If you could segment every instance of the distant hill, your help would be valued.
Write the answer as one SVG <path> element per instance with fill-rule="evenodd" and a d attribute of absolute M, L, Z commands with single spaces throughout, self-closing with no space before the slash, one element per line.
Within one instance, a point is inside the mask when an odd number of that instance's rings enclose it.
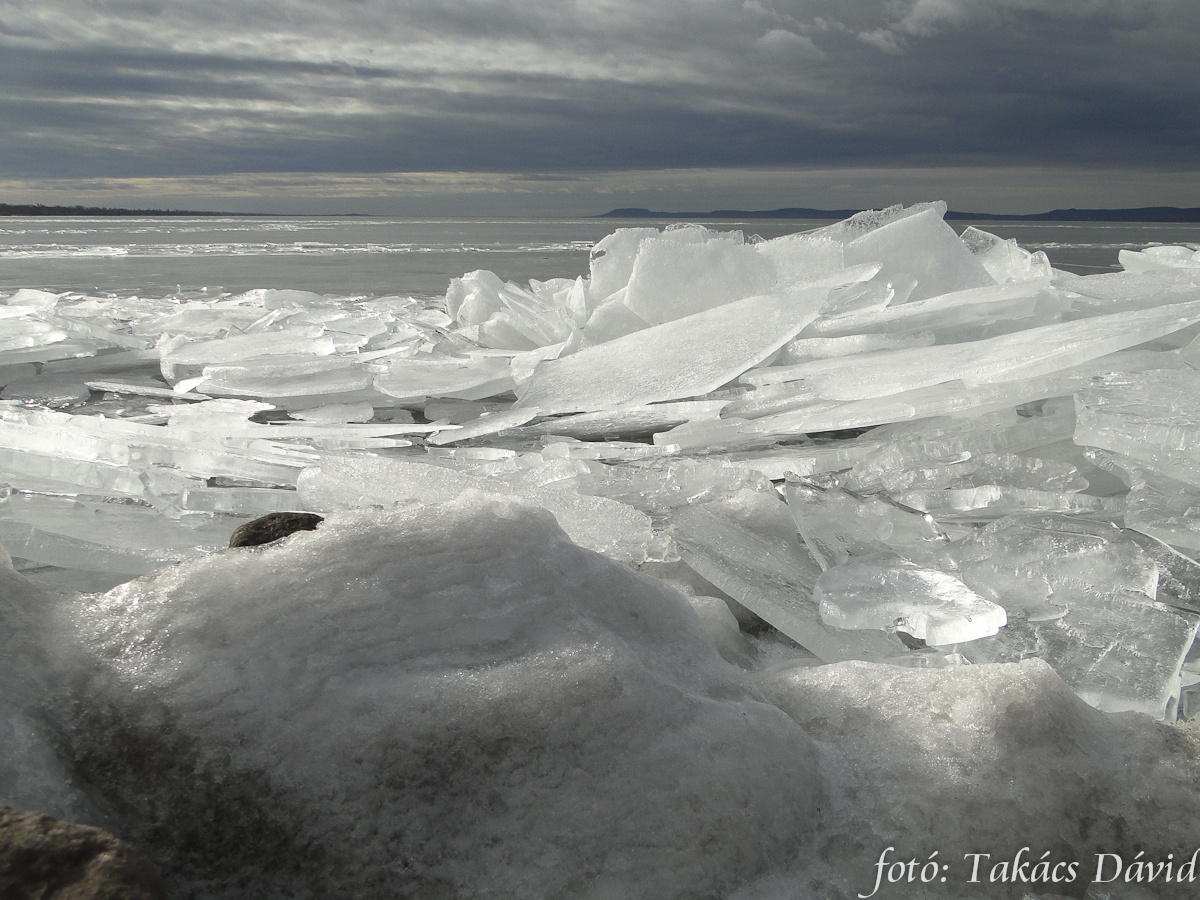
<path fill-rule="evenodd" d="M 246 215 L 251 214 L 224 213 L 186 210 L 137 210 L 133 209 L 74 206 L 48 206 L 40 204 L 0 204 L 0 216 L 181 216 Z"/>
<path fill-rule="evenodd" d="M 1097 222 L 1200 223 L 1200 208 L 1145 207 L 1129 209 L 1058 209 L 1043 213 L 1020 215 L 1007 215 L 984 213 L 948 211 L 944 217 L 950 220 Z M 642 208 L 619 208 L 600 215 L 595 218 L 705 219 L 821 219 L 842 220 L 861 211 L 857 209 L 829 210 L 806 208 L 784 208 L 773 210 L 718 210 L 707 212 L 674 212 L 654 211 Z"/>

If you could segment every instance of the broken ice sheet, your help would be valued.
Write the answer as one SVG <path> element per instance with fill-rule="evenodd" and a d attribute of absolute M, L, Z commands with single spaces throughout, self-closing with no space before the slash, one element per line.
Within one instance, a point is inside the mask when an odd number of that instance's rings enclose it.
<path fill-rule="evenodd" d="M 922 334 L 932 334 L 944 343 L 986 337 L 982 330 L 1004 322 L 1006 330 L 1058 321 L 1063 310 L 1071 307 L 1075 295 L 1040 283 L 1029 284 L 1019 283 L 973 288 L 939 295 L 923 300 L 875 309 L 863 309 L 840 316 L 822 316 L 806 327 L 799 340 L 891 336 L 895 339 Z"/>
<path fill-rule="evenodd" d="M 1131 486 L 1126 502 L 1124 520 L 1126 527 L 1145 534 L 1171 546 L 1194 553 L 1200 550 L 1200 487 L 1165 476 L 1147 467 L 1130 466 Z"/>
<path fill-rule="evenodd" d="M 1179 358 L 1173 353 L 1128 350 L 1110 354 L 1050 374 L 1017 380 L 968 385 L 961 379 L 886 395 L 851 401 L 814 400 L 814 392 L 803 382 L 794 382 L 797 398 L 796 408 L 745 422 L 741 427 L 745 432 L 779 437 L 904 422 L 938 416 L 978 414 L 1009 409 L 1039 400 L 1062 397 L 1084 388 L 1098 375 L 1119 372 L 1132 372 L 1180 368 Z M 739 409 L 753 404 L 752 395 L 744 401 L 737 401 Z"/>
<path fill-rule="evenodd" d="M 374 384 L 377 389 L 390 396 L 407 401 L 419 401 L 431 397 L 448 397 L 469 400 L 480 400 L 512 389 L 514 385 L 510 372 L 508 356 L 479 356 L 468 358 L 400 358 L 388 362 L 386 371 L 375 376 Z"/>
<path fill-rule="evenodd" d="M 1075 600 L 1062 617 L 1048 621 L 1034 621 L 1021 617 L 1010 617 L 1009 625 L 993 637 L 961 645 L 960 652 L 974 663 L 1012 662 L 1033 657 L 1043 658 L 1082 699 L 1105 712 L 1138 711 L 1160 719 L 1167 716 L 1179 687 L 1180 667 L 1196 636 L 1199 617 L 1147 599 L 1143 593 L 1116 590 L 1094 591 Z"/>
<path fill-rule="evenodd" d="M 683 508 L 672 516 L 672 530 L 684 562 L 698 574 L 825 662 L 835 662 L 849 659 L 884 660 L 906 652 L 900 641 L 881 632 L 869 631 L 857 632 L 831 628 L 823 623 L 812 591 L 820 571 L 794 539 L 787 541 L 749 529 L 710 503 Z"/>
<path fill-rule="evenodd" d="M 1122 499 L 1102 498 L 1084 494 L 1037 490 L 994 484 L 954 489 L 900 491 L 894 494 L 896 501 L 912 508 L 924 511 L 939 517 L 943 521 L 983 521 L 1016 514 L 1045 512 L 1119 517 L 1125 506 Z"/>
<path fill-rule="evenodd" d="M 898 504 L 885 496 L 867 496 L 835 486 L 826 486 L 801 478 L 788 478 L 784 488 L 788 505 L 797 529 L 814 558 L 825 571 L 856 557 L 869 556 L 883 552 L 893 552 L 912 561 L 938 566 L 946 564 L 945 549 L 950 540 L 931 515 Z"/>
<path fill-rule="evenodd" d="M 1152 467 L 1168 477 L 1200 487 L 1200 372 L 1188 368 L 1128 373 L 1117 373 L 1094 379 L 1091 384 L 1076 394 L 1077 425 L 1074 440 L 1078 445 L 1102 448 L 1119 453 Z"/>
<path fill-rule="evenodd" d="M 237 520 L 223 520 L 197 514 L 185 521 L 172 522 L 141 503 L 97 500 L 19 492 L 7 498 L 0 519 L 0 542 L 13 556 L 63 568 L 134 575 L 145 574 L 170 563 L 201 556 L 226 546 Z"/>
<path fill-rule="evenodd" d="M 1058 372 L 1122 349 L 1136 345 L 1200 321 L 1200 301 L 1093 317 L 1033 328 L 982 340 L 865 354 L 853 357 L 817 360 L 794 367 L 792 374 L 820 399 L 843 400 L 868 399 L 958 380 L 974 385 L 1029 379 Z"/>
<path fill-rule="evenodd" d="M 824 288 L 750 297 L 646 329 L 539 364 L 518 402 L 519 407 L 538 407 L 544 415 L 573 412 L 588 412 L 616 407 L 695 397 L 717 389 L 777 350 L 813 318 L 828 292 Z"/>
<path fill-rule="evenodd" d="M 881 553 L 864 557 L 856 557 L 824 571 L 815 582 L 814 598 L 819 605 L 821 620 L 827 625 L 847 629 L 896 630 L 936 646 L 962 643 L 993 635 L 1008 622 L 1002 607 L 981 597 L 952 575 L 936 569 L 925 568 L 891 553 Z"/>
<path fill-rule="evenodd" d="M 642 562 L 657 542 L 649 517 L 628 505 L 602 497 L 581 496 L 568 489 L 541 487 L 515 489 L 501 480 L 484 478 L 446 466 L 393 458 L 344 457 L 304 469 L 298 477 L 298 498 L 303 509 L 321 512 L 367 506 L 387 506 L 411 500 L 429 504 L 449 501 L 468 491 L 518 496 L 551 512 L 571 539 L 582 546 L 621 560 Z"/>
<path fill-rule="evenodd" d="M 1053 618 L 1099 594 L 1114 592 L 1140 593 L 1149 601 L 1156 598 L 1159 566 L 1111 523 L 1093 522 L 1062 515 L 1011 515 L 999 520 L 954 543 L 949 547 L 963 581 L 976 592 L 1005 606 L 1014 615 L 1018 613 L 1035 620 Z"/>
<path fill-rule="evenodd" d="M 627 439 L 647 436 L 692 421 L 717 420 L 722 409 L 726 404 L 726 400 L 698 400 L 694 401 L 678 401 L 619 407 L 594 412 L 552 417 L 522 428 L 522 434 L 564 436 L 583 440 L 592 439 L 615 438 Z"/>

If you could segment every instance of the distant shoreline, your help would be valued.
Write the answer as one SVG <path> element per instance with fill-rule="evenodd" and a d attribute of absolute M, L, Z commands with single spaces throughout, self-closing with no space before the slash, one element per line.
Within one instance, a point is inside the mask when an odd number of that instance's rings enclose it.
<path fill-rule="evenodd" d="M 1200 208 L 1154 207 L 1122 209 L 1057 209 L 1038 214 L 1011 215 L 948 210 L 944 218 L 948 220 L 1055 222 L 1104 222 L 1186 224 L 1200 223 Z M 709 220 L 754 219 L 800 219 L 843 220 L 863 211 L 859 209 L 784 208 L 772 210 L 746 210 L 728 209 L 703 212 L 675 212 L 651 210 L 643 208 L 618 208 L 589 218 Z M 297 217 L 293 214 L 157 209 L 136 209 L 81 206 L 49 206 L 41 204 L 0 204 L 0 216 L 111 217 L 151 216 L 156 217 Z M 366 214 L 344 213 L 340 214 L 320 214 L 324 217 L 364 217 Z"/>
<path fill-rule="evenodd" d="M 1037 214 L 1013 215 L 952 211 L 948 211 L 944 218 L 948 220 L 1023 221 L 1166 223 L 1200 223 L 1200 208 L 1145 207 L 1126 209 L 1059 209 Z M 640 208 L 620 208 L 598 215 L 593 218 L 701 219 L 819 219 L 842 220 L 863 211 L 856 209 L 829 210 L 806 208 L 785 208 L 773 210 L 718 210 L 707 212 L 672 212 L 656 211 Z"/>
<path fill-rule="evenodd" d="M 163 209 L 151 209 L 153 210 L 75 206 L 48 206 L 40 204 L 0 204 L 0 216 L 169 216 L 258 216 L 267 214 L 251 213 L 240 213 Z"/>

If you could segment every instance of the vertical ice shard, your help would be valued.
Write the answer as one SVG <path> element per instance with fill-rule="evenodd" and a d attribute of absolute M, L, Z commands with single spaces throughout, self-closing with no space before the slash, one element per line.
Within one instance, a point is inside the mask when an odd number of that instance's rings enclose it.
<path fill-rule="evenodd" d="M 681 318 L 749 296 L 770 291 L 775 283 L 775 274 L 769 260 L 743 241 L 741 232 L 714 232 L 698 225 L 670 227 L 661 235 L 641 240 L 624 296 L 623 305 L 652 326 Z"/>
<path fill-rule="evenodd" d="M 908 299 L 915 301 L 954 291 L 991 285 L 995 282 L 955 233 L 942 219 L 944 208 L 931 208 L 894 220 L 847 243 L 844 248 L 844 259 L 847 266 L 865 263 L 882 263 L 883 267 L 875 280 L 896 282 L 903 279 L 915 279 L 915 285 Z"/>

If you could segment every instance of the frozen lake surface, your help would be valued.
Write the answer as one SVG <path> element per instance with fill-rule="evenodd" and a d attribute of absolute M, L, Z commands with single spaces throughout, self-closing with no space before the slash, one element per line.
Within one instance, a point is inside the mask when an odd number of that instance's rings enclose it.
<path fill-rule="evenodd" d="M 946 222 L 937 203 L 828 223 L 760 221 L 702 226 L 647 222 L 333 219 L 0 219 L 0 542 L 13 564 L 0 570 L 0 802 L 107 827 L 146 850 L 179 897 L 1114 897 L 1193 896 L 1200 863 L 1200 651 L 1200 227 Z M 320 526 L 263 548 L 225 549 L 238 525 L 276 510 L 320 513 Z"/>

